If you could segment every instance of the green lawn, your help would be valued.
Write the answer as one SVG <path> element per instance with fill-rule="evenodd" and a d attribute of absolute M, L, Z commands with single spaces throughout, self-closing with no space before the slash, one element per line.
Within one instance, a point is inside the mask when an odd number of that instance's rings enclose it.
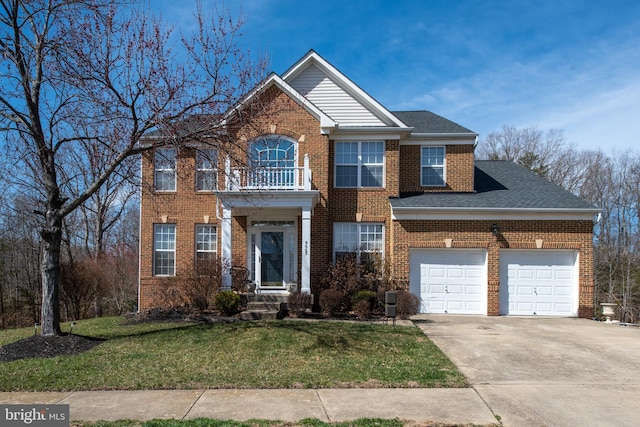
<path fill-rule="evenodd" d="M 217 323 L 211 324 L 176 322 L 163 322 L 124 324 L 122 318 L 113 317 L 79 321 L 73 333 L 108 339 L 103 343 L 82 355 L 40 359 L 29 359 L 0 363 L 0 391 L 48 391 L 61 390 L 249 388 L 392 387 L 467 387 L 466 381 L 441 351 L 417 328 L 365 323 L 292 321 Z M 0 346 L 33 334 L 33 329 L 0 331 Z"/>

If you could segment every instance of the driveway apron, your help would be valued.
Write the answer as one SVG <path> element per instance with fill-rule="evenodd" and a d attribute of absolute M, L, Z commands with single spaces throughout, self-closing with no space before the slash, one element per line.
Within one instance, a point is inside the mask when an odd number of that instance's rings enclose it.
<path fill-rule="evenodd" d="M 640 328 L 573 318 L 456 316 L 452 315 L 420 315 L 413 320 L 445 353 L 460 369 L 486 404 L 505 426 L 638 426 L 640 420 Z"/>

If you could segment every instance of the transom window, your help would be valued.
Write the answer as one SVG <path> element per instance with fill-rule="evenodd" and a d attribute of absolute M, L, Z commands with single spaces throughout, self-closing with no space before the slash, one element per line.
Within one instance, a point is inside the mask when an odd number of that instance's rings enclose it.
<path fill-rule="evenodd" d="M 214 191 L 217 186 L 217 174 L 216 170 L 217 162 L 217 150 L 213 148 L 204 148 L 196 150 L 196 191 Z"/>
<path fill-rule="evenodd" d="M 196 262 L 211 261 L 215 259 L 217 251 L 217 227 L 214 225 L 206 225 L 196 225 Z"/>
<path fill-rule="evenodd" d="M 384 153 L 385 147 L 384 142 L 336 142 L 335 149 L 335 187 L 382 187 L 384 183 Z"/>
<path fill-rule="evenodd" d="M 175 224 L 154 224 L 154 275 L 161 276 L 171 276 L 175 275 L 176 228 Z"/>
<path fill-rule="evenodd" d="M 174 148 L 159 148 L 155 150 L 154 164 L 155 172 L 154 176 L 155 190 L 160 191 L 176 191 L 176 160 L 177 150 Z"/>
<path fill-rule="evenodd" d="M 421 148 L 421 186 L 445 186 L 445 147 L 425 147 L 427 146 Z"/>
<path fill-rule="evenodd" d="M 367 223 L 334 223 L 334 259 L 339 260 L 353 255 L 359 261 L 368 261 L 372 259 L 376 256 L 383 257 L 383 224 Z"/>

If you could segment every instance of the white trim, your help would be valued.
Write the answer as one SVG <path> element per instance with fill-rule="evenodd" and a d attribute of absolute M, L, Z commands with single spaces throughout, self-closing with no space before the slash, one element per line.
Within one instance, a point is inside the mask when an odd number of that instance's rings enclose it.
<path fill-rule="evenodd" d="M 338 189 L 346 189 L 350 188 L 365 189 L 386 188 L 386 150 L 387 146 L 386 141 L 374 140 L 376 141 L 344 141 L 334 141 L 334 157 L 333 161 L 334 165 L 333 172 L 333 188 Z M 369 142 L 381 143 L 383 148 L 382 153 L 383 156 L 382 161 L 382 181 L 380 186 L 362 186 L 362 176 L 363 166 L 369 164 L 362 162 L 362 143 L 371 143 Z M 350 163 L 342 163 L 338 164 L 336 159 L 337 147 L 339 143 L 358 143 L 358 161 L 356 164 Z M 337 172 L 338 166 L 356 166 L 358 171 L 357 176 L 357 185 L 353 186 L 337 186 Z M 370 164 L 374 166 L 379 164 Z"/>
<path fill-rule="evenodd" d="M 291 81 L 306 69 L 309 65 L 313 64 L 332 77 L 344 88 L 351 93 L 366 107 L 371 110 L 374 115 L 383 117 L 392 125 L 403 128 L 408 128 L 405 124 L 388 110 L 349 79 L 336 68 L 314 51 L 311 50 L 284 73 L 281 78 L 285 81 Z"/>
<path fill-rule="evenodd" d="M 426 136 L 426 134 L 412 134 L 407 138 L 400 141 L 400 145 L 426 145 L 430 146 L 455 145 L 473 145 L 475 142 L 475 136 L 472 134 L 432 134 L 430 136 Z M 448 139 L 448 135 L 450 135 L 452 139 Z M 463 139 L 466 135 L 469 139 Z"/>
<path fill-rule="evenodd" d="M 600 211 L 595 209 L 591 210 L 549 209 L 507 209 L 485 208 L 438 208 L 416 207 L 392 207 L 392 220 L 399 220 L 511 220 L 575 220 L 594 221 L 594 216 Z"/>
<path fill-rule="evenodd" d="M 328 129 L 335 128 L 338 124 L 322 111 L 310 102 L 280 77 L 272 72 L 264 81 L 259 84 L 250 92 L 245 96 L 243 100 L 225 114 L 221 124 L 226 125 L 227 119 L 251 99 L 255 96 L 263 92 L 273 85 L 275 85 L 284 92 L 316 118 L 320 121 L 321 134 L 325 134 L 329 133 Z"/>
<path fill-rule="evenodd" d="M 441 188 L 446 187 L 447 183 L 447 154 L 446 145 L 439 145 L 435 146 L 429 145 L 420 145 L 420 186 L 423 188 Z M 423 184 L 423 169 L 427 168 L 436 169 L 440 169 L 440 166 L 424 166 L 422 162 L 423 162 L 423 148 L 442 148 L 443 152 L 443 157 L 442 161 L 443 163 L 441 168 L 443 173 L 443 180 L 442 184 L 438 185 L 427 185 Z"/>
<path fill-rule="evenodd" d="M 271 292 L 280 293 L 287 290 L 287 285 L 291 283 L 297 283 L 298 259 L 299 250 L 298 233 L 298 225 L 297 214 L 281 215 L 274 215 L 270 213 L 266 215 L 262 214 L 256 215 L 247 215 L 247 234 L 246 238 L 247 260 L 247 267 L 251 273 L 259 287 L 260 292 Z M 260 285 L 261 279 L 261 232 L 279 232 L 283 233 L 283 259 L 282 272 L 283 282 L 282 286 L 270 287 L 264 287 Z M 278 221 L 289 221 L 293 222 L 293 226 L 272 225 L 262 226 L 254 226 L 251 224 L 259 218 L 261 218 L 257 221 L 268 221 L 270 217 Z M 256 235 L 255 246 L 255 259 L 251 260 L 252 252 L 252 247 L 251 236 Z M 289 253 L 293 248 L 293 254 Z M 255 271 L 251 270 L 255 265 Z M 292 236 L 293 242 L 289 241 Z M 292 265 L 293 271 L 290 270 Z"/>

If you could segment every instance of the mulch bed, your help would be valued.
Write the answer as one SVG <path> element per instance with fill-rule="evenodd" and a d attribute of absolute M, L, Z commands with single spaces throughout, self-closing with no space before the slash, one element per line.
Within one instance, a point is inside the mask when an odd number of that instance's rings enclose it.
<path fill-rule="evenodd" d="M 7 344 L 0 348 L 0 362 L 7 362 L 29 358 L 47 358 L 68 355 L 75 355 L 80 354 L 102 343 L 105 340 L 73 334 L 59 336 L 49 336 L 35 335 L 25 339 Z"/>

